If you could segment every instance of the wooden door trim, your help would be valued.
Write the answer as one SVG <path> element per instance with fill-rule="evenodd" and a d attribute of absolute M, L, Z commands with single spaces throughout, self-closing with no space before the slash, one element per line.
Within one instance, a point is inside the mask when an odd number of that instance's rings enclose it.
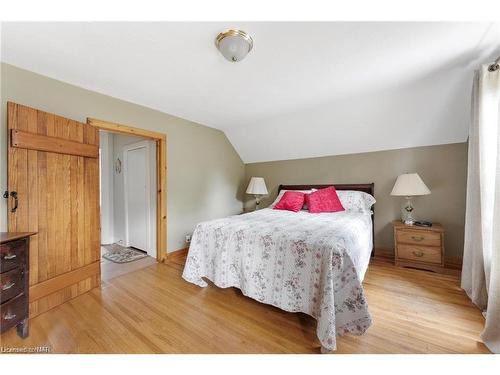
<path fill-rule="evenodd" d="M 144 137 L 155 141 L 156 145 L 156 157 L 157 161 L 156 165 L 157 181 L 156 223 L 157 228 L 156 232 L 157 244 L 157 259 L 160 263 L 165 261 L 167 252 L 167 215 L 166 211 L 167 193 L 167 175 L 166 171 L 167 161 L 167 138 L 166 134 L 143 129 L 121 124 L 111 122 L 92 118 L 87 118 L 87 124 L 95 127 L 101 130 L 128 135 Z"/>
<path fill-rule="evenodd" d="M 133 127 L 126 125 L 106 121 L 93 118 L 87 118 L 87 124 L 98 128 L 102 130 L 107 130 L 114 133 L 119 133 L 129 135 L 133 135 L 153 139 L 166 139 L 166 134 L 152 131 L 144 129 Z"/>

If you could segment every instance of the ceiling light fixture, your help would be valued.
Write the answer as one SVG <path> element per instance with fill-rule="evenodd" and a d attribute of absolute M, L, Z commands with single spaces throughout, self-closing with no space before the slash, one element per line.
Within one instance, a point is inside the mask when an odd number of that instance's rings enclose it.
<path fill-rule="evenodd" d="M 219 33 L 216 39 L 216 45 L 219 50 L 224 57 L 228 60 L 232 62 L 237 62 L 245 58 L 248 53 L 252 50 L 253 46 L 253 41 L 251 37 L 245 32 L 240 30 L 232 29 Z"/>

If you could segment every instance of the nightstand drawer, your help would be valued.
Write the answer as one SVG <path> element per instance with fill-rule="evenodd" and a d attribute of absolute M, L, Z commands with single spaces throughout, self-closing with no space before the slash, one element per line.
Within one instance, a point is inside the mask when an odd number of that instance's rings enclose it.
<path fill-rule="evenodd" d="M 398 243 L 402 243 L 415 245 L 420 246 L 441 246 L 441 234 L 437 232 L 410 230 L 406 229 L 404 230 L 396 230 L 396 239 Z"/>
<path fill-rule="evenodd" d="M 400 244 L 397 249 L 397 257 L 401 259 L 405 259 L 415 261 L 430 263 L 441 264 L 442 262 L 442 251 L 441 247 L 430 247 Z"/>

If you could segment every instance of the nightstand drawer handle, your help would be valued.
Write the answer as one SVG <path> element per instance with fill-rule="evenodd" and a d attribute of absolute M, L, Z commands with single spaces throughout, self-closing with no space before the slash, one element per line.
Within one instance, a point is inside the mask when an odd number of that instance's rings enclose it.
<path fill-rule="evenodd" d="M 412 239 L 415 241 L 421 241 L 425 239 L 423 236 L 417 236 L 419 237 L 413 236 L 411 236 L 411 240 Z"/>
<path fill-rule="evenodd" d="M 4 258 L 5 260 L 9 260 L 14 259 L 17 257 L 16 254 L 8 254 L 10 255 L 5 255 Z"/>
<path fill-rule="evenodd" d="M 1 289 L 3 290 L 1 291 L 5 291 L 13 287 L 15 284 L 14 282 L 10 282 L 8 283 L 3 285 Z"/>
<path fill-rule="evenodd" d="M 10 312 L 6 312 L 8 313 L 4 314 L 3 318 L 5 319 L 3 320 L 11 320 L 16 318 L 16 314 L 11 314 Z"/>
<path fill-rule="evenodd" d="M 413 251 L 413 254 L 417 257 L 423 257 L 424 253 L 421 251 Z"/>

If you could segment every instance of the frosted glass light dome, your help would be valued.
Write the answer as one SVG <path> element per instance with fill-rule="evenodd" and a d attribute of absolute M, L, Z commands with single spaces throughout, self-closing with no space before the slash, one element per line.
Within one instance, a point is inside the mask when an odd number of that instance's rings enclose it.
<path fill-rule="evenodd" d="M 217 47 L 221 53 L 227 60 L 232 62 L 236 62 L 240 61 L 246 57 L 253 47 L 253 40 L 248 34 L 243 31 L 239 30 L 228 30 L 224 32 L 219 34 L 216 39 L 216 43 Z"/>

